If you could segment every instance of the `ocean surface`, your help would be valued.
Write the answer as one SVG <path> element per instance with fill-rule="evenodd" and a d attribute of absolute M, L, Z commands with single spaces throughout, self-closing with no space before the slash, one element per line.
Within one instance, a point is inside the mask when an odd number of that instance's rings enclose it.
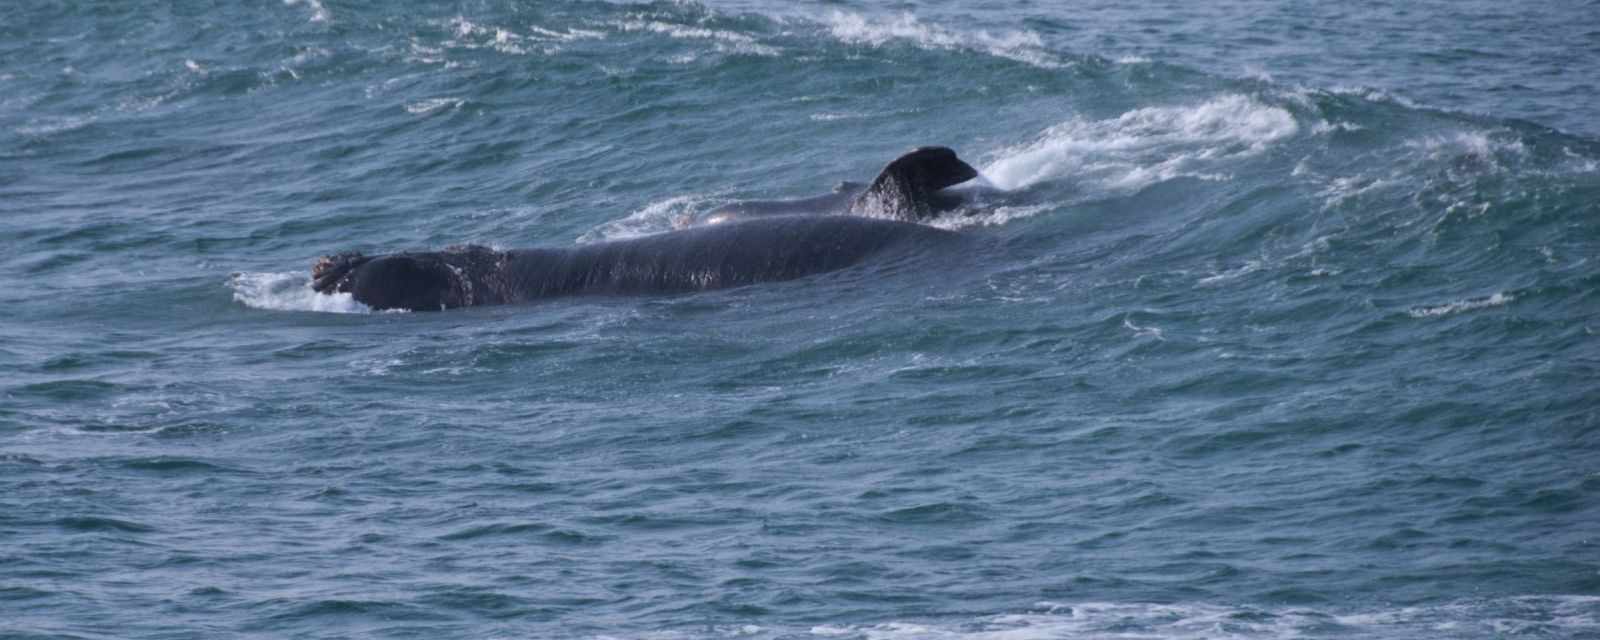
<path fill-rule="evenodd" d="M 1041 2 L 1034 0 L 384 3 L 376 0 L 0 2 L 0 638 L 437 638 L 979 640 L 1210 638 L 1600 638 L 1600 3 L 1591 1 Z M 964 207 L 931 223 L 975 238 L 959 255 L 700 294 L 585 298 L 434 313 L 380 313 L 307 288 L 311 261 L 335 251 L 569 245 L 666 232 L 679 220 L 736 200 L 811 196 L 872 175 L 898 153 L 925 144 L 951 145 L 983 173 Z"/>

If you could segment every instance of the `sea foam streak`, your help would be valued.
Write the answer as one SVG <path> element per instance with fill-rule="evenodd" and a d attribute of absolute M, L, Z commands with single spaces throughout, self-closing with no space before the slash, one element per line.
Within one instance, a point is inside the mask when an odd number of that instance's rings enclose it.
<path fill-rule="evenodd" d="M 633 238 L 662 233 L 678 228 L 698 215 L 728 201 L 713 194 L 689 194 L 671 197 L 651 203 L 623 218 L 607 222 L 581 235 L 577 240 L 579 244 L 592 242 Z"/>
<path fill-rule="evenodd" d="M 229 280 L 229 287 L 233 289 L 233 299 L 251 308 L 272 310 L 324 312 L 329 313 L 371 313 L 371 308 L 357 301 L 348 293 L 322 294 L 313 290 L 305 273 L 258 273 L 235 273 Z"/>
<path fill-rule="evenodd" d="M 629 20 L 618 25 L 620 29 L 627 32 L 644 31 L 652 32 L 679 39 L 693 39 L 711 41 L 716 49 L 721 52 L 771 57 L 779 56 L 780 52 L 776 48 L 758 43 L 754 37 L 744 34 L 727 31 L 673 24 L 657 21 Z"/>
<path fill-rule="evenodd" d="M 1505 305 L 1516 300 L 1516 296 L 1498 292 L 1486 297 L 1461 300 L 1443 304 L 1414 307 L 1408 311 L 1408 315 L 1415 318 L 1423 318 L 1449 315 L 1457 313 Z"/>
<path fill-rule="evenodd" d="M 986 31 L 958 31 L 941 26 L 923 23 L 910 13 L 894 17 L 869 17 L 857 14 L 834 11 L 823 19 L 831 34 L 841 42 L 881 47 L 891 42 L 908 43 L 926 49 L 977 51 L 1030 64 L 1042 68 L 1058 68 L 1067 66 L 1048 53 L 1038 35 L 1028 31 L 1007 31 L 996 34 Z"/>

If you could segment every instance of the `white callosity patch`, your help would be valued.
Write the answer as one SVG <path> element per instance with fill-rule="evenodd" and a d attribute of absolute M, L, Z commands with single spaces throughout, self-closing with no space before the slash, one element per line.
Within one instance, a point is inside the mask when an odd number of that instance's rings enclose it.
<path fill-rule="evenodd" d="M 284 0 L 285 5 L 291 6 L 306 5 L 311 11 L 310 22 L 329 22 L 331 15 L 319 0 Z"/>

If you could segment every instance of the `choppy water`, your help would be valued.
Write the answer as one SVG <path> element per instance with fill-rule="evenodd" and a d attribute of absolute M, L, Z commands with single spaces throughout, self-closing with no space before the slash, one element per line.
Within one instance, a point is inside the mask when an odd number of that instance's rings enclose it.
<path fill-rule="evenodd" d="M 1600 182 L 1600 6 L 1592 2 L 1498 3 L 919 3 L 464 3 L 417 8 L 363 0 L 277 3 L 7 3 L 0 36 L 0 636 L 105 638 L 334 637 L 503 638 L 1578 638 L 1600 635 Z M 981 238 L 970 255 L 926 269 L 863 268 L 804 280 L 693 295 L 584 299 L 433 314 L 379 314 L 305 289 L 310 260 L 329 251 L 586 242 L 666 231 L 675 219 L 736 199 L 813 195 L 919 144 L 950 144 L 981 168 L 989 185 L 963 213 L 935 223 Z"/>

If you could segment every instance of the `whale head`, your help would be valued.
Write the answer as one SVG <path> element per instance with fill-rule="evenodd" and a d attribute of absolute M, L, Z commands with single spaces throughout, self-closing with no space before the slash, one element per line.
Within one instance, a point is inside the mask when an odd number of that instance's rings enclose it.
<path fill-rule="evenodd" d="M 928 146 L 914 149 L 890 162 L 850 207 L 854 213 L 886 215 L 890 217 L 914 220 L 926 218 L 952 206 L 949 198 L 936 195 L 939 190 L 977 178 L 978 171 L 960 159 L 951 148 L 938 146 Z"/>
<path fill-rule="evenodd" d="M 498 271 L 499 253 L 483 247 L 454 247 L 438 252 L 400 253 L 371 257 L 356 253 L 343 253 L 320 258 L 312 267 L 313 289 L 320 293 L 350 293 L 355 300 L 377 310 L 433 311 L 501 301 L 494 274 Z"/>

